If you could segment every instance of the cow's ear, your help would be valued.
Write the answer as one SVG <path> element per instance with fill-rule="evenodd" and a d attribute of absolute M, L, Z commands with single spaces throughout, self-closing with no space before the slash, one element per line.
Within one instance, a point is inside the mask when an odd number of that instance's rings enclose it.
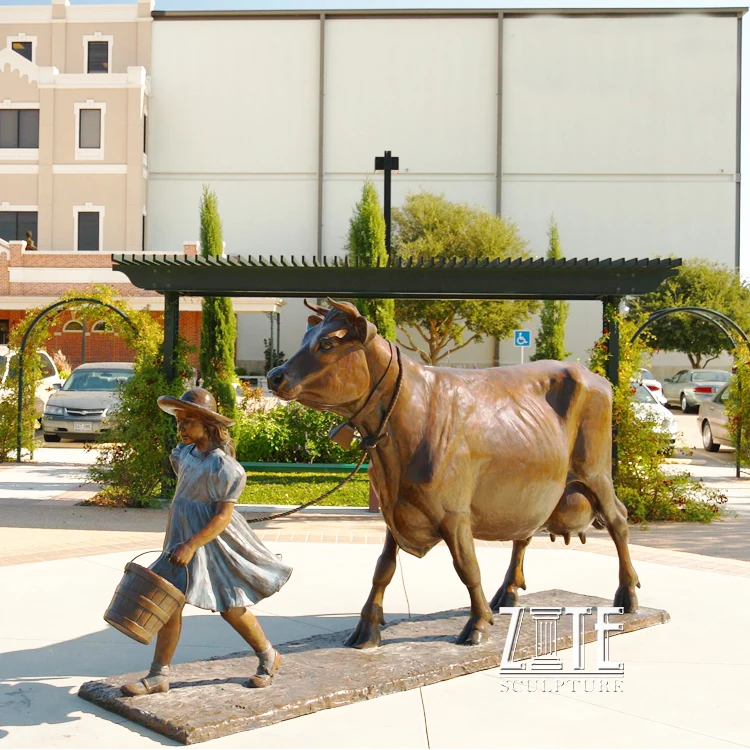
<path fill-rule="evenodd" d="M 308 326 L 313 327 L 319 324 L 323 321 L 323 317 L 320 315 L 312 315 L 308 317 Z"/>
<path fill-rule="evenodd" d="M 377 333 L 377 329 L 375 325 L 366 319 L 364 316 L 361 315 L 354 320 L 353 325 L 355 333 L 360 342 L 367 346 Z"/>

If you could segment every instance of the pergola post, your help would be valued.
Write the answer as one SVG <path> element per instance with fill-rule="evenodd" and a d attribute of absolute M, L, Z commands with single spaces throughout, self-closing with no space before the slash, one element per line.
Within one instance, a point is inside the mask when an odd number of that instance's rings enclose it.
<path fill-rule="evenodd" d="M 179 328 L 179 293 L 170 291 L 164 293 L 164 303 L 165 307 L 164 322 L 163 365 L 164 375 L 169 383 L 174 379 L 176 372 L 176 363 Z"/>
<path fill-rule="evenodd" d="M 608 334 L 606 376 L 614 388 L 619 384 L 620 338 L 618 315 L 621 297 L 611 296 L 603 297 L 603 334 Z"/>
<path fill-rule="evenodd" d="M 608 335 L 607 347 L 606 375 L 612 386 L 616 388 L 619 384 L 620 344 L 620 336 L 618 315 L 620 303 L 622 298 L 618 296 L 608 296 L 603 298 L 603 334 Z M 612 459 L 612 477 L 616 477 L 618 466 L 618 453 L 616 428 L 613 424 Z"/>

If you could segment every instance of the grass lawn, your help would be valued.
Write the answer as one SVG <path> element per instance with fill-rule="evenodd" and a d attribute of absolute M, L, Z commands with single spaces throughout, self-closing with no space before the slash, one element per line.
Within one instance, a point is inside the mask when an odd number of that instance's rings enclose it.
<path fill-rule="evenodd" d="M 283 472 L 279 473 L 248 471 L 246 488 L 238 501 L 243 504 L 282 505 L 298 505 L 317 497 L 338 484 L 348 473 Z M 367 507 L 369 502 L 369 480 L 366 473 L 360 473 L 320 504 L 322 506 L 346 506 Z"/>

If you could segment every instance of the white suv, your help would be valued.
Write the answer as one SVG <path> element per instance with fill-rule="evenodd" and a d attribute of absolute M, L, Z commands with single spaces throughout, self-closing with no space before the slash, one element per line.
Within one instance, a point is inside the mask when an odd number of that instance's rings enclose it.
<path fill-rule="evenodd" d="M 43 413 L 45 406 L 52 392 L 60 388 L 62 384 L 58 371 L 51 357 L 44 350 L 38 350 L 42 374 L 42 378 L 36 389 L 35 398 L 35 411 L 40 417 Z M 5 396 L 8 391 L 6 383 L 9 377 L 15 377 L 17 372 L 17 363 L 16 352 L 12 351 L 5 345 L 0 345 L 0 396 Z"/>

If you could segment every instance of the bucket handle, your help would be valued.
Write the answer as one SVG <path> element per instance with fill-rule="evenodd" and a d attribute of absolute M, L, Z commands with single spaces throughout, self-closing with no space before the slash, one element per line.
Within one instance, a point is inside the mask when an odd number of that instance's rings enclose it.
<path fill-rule="evenodd" d="M 148 550 L 135 556 L 135 557 L 131 559 L 131 563 L 143 555 L 155 552 L 161 552 L 159 559 L 165 555 L 169 555 L 180 546 L 180 544 L 176 544 L 168 550 L 164 549 L 160 550 Z M 176 567 L 184 567 L 186 575 L 186 584 L 184 593 L 186 596 L 189 589 L 190 578 L 188 566 L 173 566 Z"/>

